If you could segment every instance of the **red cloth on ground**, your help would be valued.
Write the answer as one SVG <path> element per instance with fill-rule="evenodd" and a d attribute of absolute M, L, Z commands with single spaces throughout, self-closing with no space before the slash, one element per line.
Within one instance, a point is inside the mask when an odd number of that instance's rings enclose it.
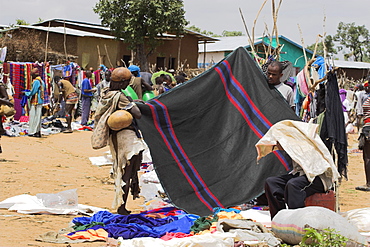
<path fill-rule="evenodd" d="M 174 238 L 182 238 L 194 236 L 193 234 L 187 234 L 179 232 L 174 233 L 172 232 L 168 232 L 159 239 L 161 239 L 166 241 L 170 240 Z"/>

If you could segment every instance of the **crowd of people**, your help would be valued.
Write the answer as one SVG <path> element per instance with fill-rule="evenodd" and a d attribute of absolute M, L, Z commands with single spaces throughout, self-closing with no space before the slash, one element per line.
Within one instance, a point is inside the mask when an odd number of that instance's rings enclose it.
<path fill-rule="evenodd" d="M 304 207 L 306 198 L 316 193 L 323 193 L 333 188 L 334 182 L 338 182 L 332 177 L 328 177 L 328 173 L 318 174 L 314 180 L 309 180 L 305 173 L 309 170 L 312 175 L 312 167 L 306 167 L 302 168 L 294 159 L 289 159 L 291 170 L 288 174 L 280 176 L 268 178 L 265 183 L 265 194 L 257 199 L 264 201 L 266 196 L 269 206 L 271 217 L 272 218 L 282 209 L 288 208 L 293 209 Z M 345 130 L 346 134 L 355 132 L 353 125 L 357 127 L 357 131 L 360 135 L 359 140 L 359 148 L 363 150 L 363 156 L 365 171 L 366 185 L 356 187 L 356 190 L 366 191 L 370 191 L 370 96 L 369 78 L 362 84 L 358 84 L 353 88 L 346 90 L 341 88 L 338 93 L 341 98 Z M 268 65 L 266 74 L 269 84 L 276 88 L 292 109 L 295 110 L 294 98 L 292 88 L 282 82 L 281 79 L 283 75 L 283 66 L 281 62 L 274 61 Z M 284 148 L 277 141 L 275 149 L 284 151 Z"/>
<path fill-rule="evenodd" d="M 110 115 L 117 110 L 127 110 L 134 118 L 140 118 L 141 114 L 135 102 L 143 102 L 143 94 L 148 91 L 157 96 L 173 88 L 186 81 L 187 76 L 183 73 L 176 75 L 174 70 L 156 72 L 154 76 L 147 72 L 140 72 L 140 68 L 134 64 L 127 68 L 123 67 L 102 70 L 100 74 L 100 82 L 95 86 L 92 79 L 94 75 L 92 67 L 84 72 L 85 77 L 79 85 L 74 86 L 71 82 L 71 74 L 55 73 L 52 84 L 52 115 L 65 118 L 66 126 L 62 133 L 73 133 L 72 121 L 76 119 L 78 108 L 80 103 L 80 124 L 85 127 L 92 122 L 94 126 L 93 139 L 93 148 L 100 148 L 108 144 L 114 161 L 113 172 L 116 188 L 116 196 L 113 206 L 117 208 L 119 214 L 127 214 L 131 212 L 125 207 L 130 188 L 135 199 L 140 192 L 137 173 L 140 168 L 142 157 L 142 153 L 147 147 L 134 120 L 125 128 L 114 130 L 107 128 L 107 121 Z M 38 69 L 34 67 L 31 71 L 32 82 L 30 90 L 21 91 L 29 102 L 29 126 L 28 137 L 41 138 L 41 121 L 44 114 L 44 101 L 46 85 L 39 75 Z M 14 103 L 8 96 L 7 87 L 1 80 L 0 87 L 0 104 L 12 107 Z M 6 134 L 1 123 L 0 135 Z M 131 91 L 123 91 L 129 87 Z"/>
<path fill-rule="evenodd" d="M 186 74 L 182 73 L 176 75 L 174 70 L 157 72 L 152 75 L 146 72 L 141 72 L 139 66 L 132 65 L 127 68 L 123 67 L 102 70 L 100 74 L 100 82 L 94 86 L 91 80 L 93 74 L 91 70 L 86 70 L 85 77 L 78 88 L 71 84 L 69 76 L 53 76 L 53 114 L 63 111 L 67 126 L 63 132 L 68 134 L 73 132 L 71 124 L 79 103 L 81 108 L 81 118 L 80 123 L 83 127 L 93 121 L 94 128 L 93 132 L 92 145 L 95 150 L 109 145 L 114 162 L 113 167 L 113 174 L 116 196 L 113 204 L 119 214 L 127 214 L 131 212 L 125 207 L 129 191 L 130 190 L 135 199 L 140 192 L 137 172 L 140 167 L 143 152 L 146 147 L 135 120 L 141 118 L 141 113 L 135 102 L 144 103 L 143 96 L 146 92 L 153 92 L 154 97 L 160 95 L 186 81 Z M 265 188 L 266 196 L 272 217 L 287 204 L 289 208 L 298 208 L 304 206 L 304 200 L 309 196 L 315 193 L 325 192 L 333 186 L 334 179 L 319 173 L 313 181 L 308 179 L 304 171 L 299 164 L 292 159 L 293 169 L 289 174 L 267 179 Z M 363 154 L 366 177 L 366 184 L 355 189 L 366 191 L 370 191 L 370 100 L 369 96 L 370 92 L 368 80 L 362 85 L 356 85 L 353 89 L 347 90 L 342 89 L 338 92 L 341 98 L 345 124 L 348 133 L 354 130 L 348 126 L 355 125 L 360 136 L 359 141 Z M 27 136 L 41 138 L 41 123 L 45 85 L 36 68 L 31 71 L 32 80 L 31 90 L 22 92 L 30 101 L 29 118 L 29 132 Z M 276 89 L 286 101 L 293 111 L 297 111 L 293 88 L 281 81 L 283 74 L 283 64 L 274 60 L 267 66 L 266 75 L 268 84 Z M 116 110 L 123 110 L 129 112 L 132 116 L 131 122 L 123 128 L 119 129 L 109 128 L 108 119 Z M 0 105 L 6 105 L 12 107 L 13 103 L 6 93 L 6 87 L 4 83 L 0 83 Z M 280 150 L 285 150 L 277 142 L 276 147 Z"/>

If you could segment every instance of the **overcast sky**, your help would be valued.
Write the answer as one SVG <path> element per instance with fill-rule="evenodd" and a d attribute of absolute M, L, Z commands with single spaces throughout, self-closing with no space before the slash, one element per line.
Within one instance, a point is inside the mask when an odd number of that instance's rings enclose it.
<path fill-rule="evenodd" d="M 318 34 L 323 34 L 325 29 L 327 34 L 334 35 L 340 21 L 347 23 L 355 22 L 356 26 L 363 25 L 370 31 L 370 0 L 283 0 L 278 16 L 278 33 L 302 45 L 298 24 L 299 24 L 304 42 L 306 46 L 315 43 Z M 241 31 L 245 34 L 245 29 L 239 11 L 240 7 L 242 11 L 249 31 L 251 33 L 254 21 L 261 6 L 264 0 L 185 0 L 184 5 L 186 12 L 186 18 L 190 23 L 204 30 L 211 31 L 217 34 L 222 34 L 223 30 L 232 31 Z M 92 9 L 97 0 L 65 0 L 61 1 L 51 0 L 1 0 L 1 5 L 0 24 L 14 24 L 16 19 L 22 19 L 30 23 L 38 22 L 39 18 L 43 20 L 57 18 L 61 18 L 96 23 L 100 23 L 98 15 L 94 13 Z M 271 0 L 269 0 L 261 12 L 257 21 L 255 29 L 255 37 L 261 36 L 265 30 L 265 26 L 267 26 L 269 34 L 272 30 L 273 26 L 271 10 Z M 276 6 L 279 0 L 275 0 Z M 324 16 L 326 20 L 324 23 Z"/>

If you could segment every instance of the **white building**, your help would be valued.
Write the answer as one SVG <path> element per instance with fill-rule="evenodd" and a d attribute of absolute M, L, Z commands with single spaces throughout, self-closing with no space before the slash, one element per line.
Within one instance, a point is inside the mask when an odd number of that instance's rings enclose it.
<path fill-rule="evenodd" d="M 213 43 L 204 43 L 198 45 L 199 54 L 198 59 L 198 68 L 202 68 L 211 66 L 217 63 L 230 53 L 240 46 L 244 47 L 249 45 L 247 36 L 231 36 L 229 37 L 216 37 L 220 40 Z"/>

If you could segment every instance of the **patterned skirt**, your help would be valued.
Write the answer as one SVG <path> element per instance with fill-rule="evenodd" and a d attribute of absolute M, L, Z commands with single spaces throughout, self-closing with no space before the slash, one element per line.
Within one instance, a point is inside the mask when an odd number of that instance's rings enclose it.
<path fill-rule="evenodd" d="M 66 104 L 76 104 L 78 101 L 78 94 L 76 92 L 72 92 L 74 93 L 70 93 L 67 97 L 66 100 Z"/>

